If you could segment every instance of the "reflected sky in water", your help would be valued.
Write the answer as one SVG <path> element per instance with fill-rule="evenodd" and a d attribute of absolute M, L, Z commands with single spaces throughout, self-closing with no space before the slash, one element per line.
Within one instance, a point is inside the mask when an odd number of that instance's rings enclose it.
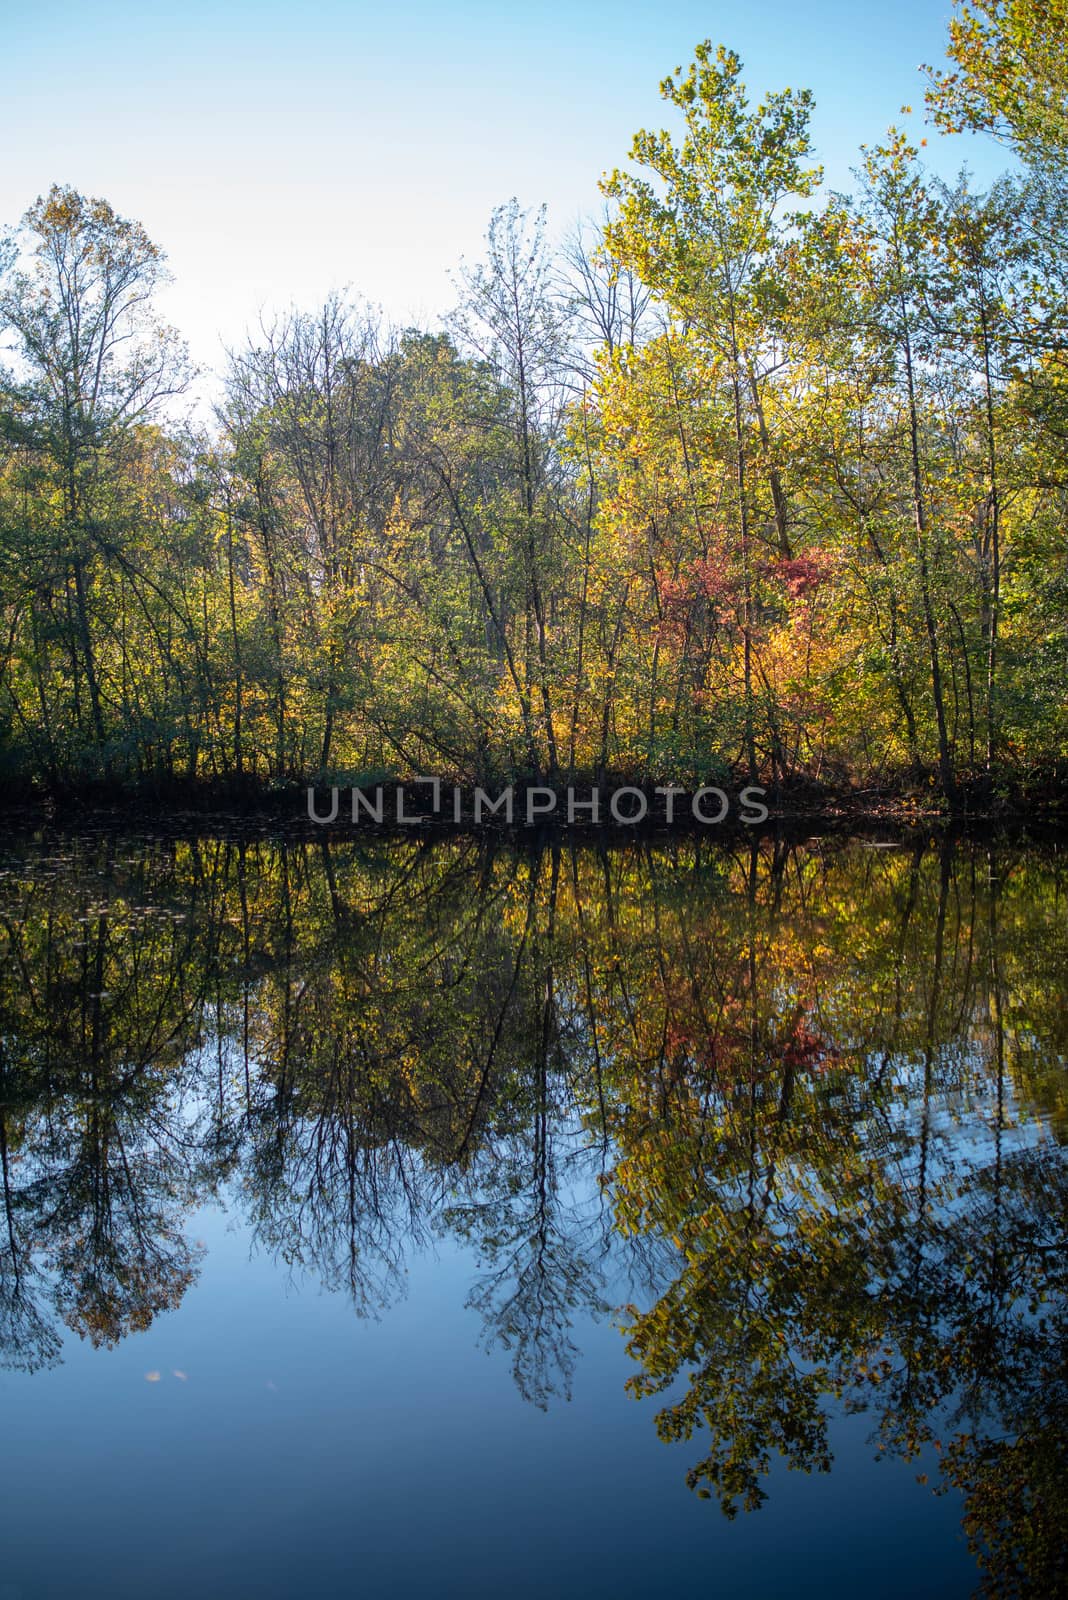
<path fill-rule="evenodd" d="M 717 850 L 706 842 L 519 852 L 464 842 L 88 838 L 8 841 L 0 867 L 0 1392 L 3 1402 L 4 1596 L 243 1594 L 879 1595 L 1055 1592 L 1065 1565 L 1065 1314 L 1065 859 L 1053 846 L 770 840 Z"/>

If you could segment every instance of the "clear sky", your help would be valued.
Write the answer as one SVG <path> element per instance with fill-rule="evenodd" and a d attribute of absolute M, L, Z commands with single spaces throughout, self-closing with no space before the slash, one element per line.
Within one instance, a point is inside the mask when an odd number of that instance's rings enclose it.
<path fill-rule="evenodd" d="M 634 130 L 671 121 L 657 85 L 705 36 L 738 50 L 753 97 L 772 87 L 808 86 L 816 93 L 815 140 L 830 181 L 847 188 L 860 142 L 876 142 L 907 101 L 915 107 L 914 132 L 921 136 L 923 86 L 917 66 L 942 60 L 950 0 L 766 0 L 760 5 L 631 0 L 525 0 L 525 4 L 420 0 L 394 8 L 361 0 L 154 3 L 150 0 L 0 0 L 0 221 L 12 222 L 54 181 L 72 184 L 139 220 L 166 251 L 176 283 L 167 291 L 164 312 L 185 333 L 197 361 L 215 366 L 262 309 L 315 304 L 330 289 L 352 286 L 397 319 L 430 321 L 452 301 L 448 273 L 462 256 L 477 257 L 490 209 L 515 193 L 523 204 L 546 203 L 559 230 L 600 205 L 596 182 L 604 169 L 624 162 Z M 934 141 L 931 164 L 949 173 L 966 159 L 982 179 L 1004 164 L 998 152 L 973 140 Z"/>

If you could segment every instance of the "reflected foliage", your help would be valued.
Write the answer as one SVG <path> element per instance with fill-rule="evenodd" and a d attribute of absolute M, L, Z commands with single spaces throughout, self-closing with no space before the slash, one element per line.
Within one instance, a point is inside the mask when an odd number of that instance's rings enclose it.
<path fill-rule="evenodd" d="M 480 842 L 84 839 L 9 843 L 0 878 L 0 1357 L 29 1371 L 59 1360 L 63 1327 L 110 1346 L 177 1306 L 198 1275 L 193 1208 L 219 1198 L 246 1218 L 257 1246 L 376 1316 L 403 1290 L 406 1252 L 458 1241 L 473 1260 L 469 1303 L 524 1396 L 540 1406 L 571 1391 L 581 1320 L 613 1317 L 633 1358 L 632 1393 L 654 1398 L 660 1436 L 690 1442 L 689 1485 L 731 1515 L 760 1506 L 775 1461 L 809 1472 L 833 1469 L 828 1423 L 836 1409 L 868 1413 L 873 1448 L 927 1469 L 933 1489 L 963 1492 L 965 1526 L 990 1593 L 1053 1593 L 1064 1583 L 1067 1509 L 1062 1460 L 1067 1408 L 1068 1073 L 1068 880 L 1059 851 L 959 841 L 754 841 L 733 849 L 703 841 L 525 852 Z"/>

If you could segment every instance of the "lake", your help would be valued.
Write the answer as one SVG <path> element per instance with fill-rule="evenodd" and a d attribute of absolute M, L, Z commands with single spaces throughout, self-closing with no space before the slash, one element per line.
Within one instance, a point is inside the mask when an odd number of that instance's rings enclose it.
<path fill-rule="evenodd" d="M 0 1600 L 61 1596 L 884 1596 L 1054 1593 L 1066 1577 L 1068 982 L 1068 854 L 1055 843 L 900 837 L 589 842 L 553 837 L 521 847 L 479 839 L 59 834 L 6 835 L 0 860 L 0 1382 L 4 1547 Z"/>

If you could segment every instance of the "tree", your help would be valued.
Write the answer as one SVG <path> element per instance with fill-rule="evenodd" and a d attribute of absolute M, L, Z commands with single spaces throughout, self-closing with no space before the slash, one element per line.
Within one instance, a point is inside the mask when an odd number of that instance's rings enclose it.
<path fill-rule="evenodd" d="M 760 539 L 761 510 L 751 476 L 758 462 L 770 493 L 770 535 L 781 557 L 791 557 L 790 519 L 775 449 L 766 423 L 765 392 L 785 358 L 775 334 L 776 266 L 781 251 L 784 201 L 809 197 L 819 179 L 819 168 L 804 165 L 810 153 L 808 118 L 813 97 L 806 91 L 783 90 L 750 111 L 737 55 L 706 40 L 685 76 L 681 68 L 661 85 L 661 95 L 684 114 L 685 134 L 678 147 L 669 133 L 639 132 L 632 145 L 632 157 L 651 177 L 617 171 L 604 184 L 606 195 L 620 203 L 618 217 L 605 228 L 606 247 L 613 258 L 636 274 L 682 329 L 692 332 L 709 357 L 728 396 L 732 418 L 733 536 L 740 558 L 743 594 L 743 667 L 746 759 L 751 776 L 757 771 L 753 657 L 755 609 L 754 538 Z"/>
<path fill-rule="evenodd" d="M 493 211 L 488 231 L 486 260 L 463 272 L 465 300 L 454 321 L 461 338 L 485 361 L 510 396 L 515 443 L 513 474 L 514 511 L 499 504 L 496 519 L 507 545 L 516 549 L 522 563 L 523 675 L 520 697 L 525 725 L 530 726 L 532 697 L 536 693 L 541 705 L 541 726 L 551 777 L 559 770 L 550 643 L 552 596 L 558 543 L 553 490 L 554 452 L 562 418 L 564 333 L 554 292 L 553 267 L 545 240 L 546 212 L 526 213 L 515 199 Z"/>
<path fill-rule="evenodd" d="M 22 239 L 28 259 L 16 258 L 0 290 L 0 325 L 14 335 L 17 363 L 13 389 L 17 436 L 59 499 L 34 552 L 44 584 L 65 591 L 72 690 L 79 727 L 81 681 L 88 696 L 92 744 L 100 767 L 108 769 L 109 691 L 102 677 L 92 619 L 92 590 L 103 569 L 112 572 L 122 562 L 116 502 L 123 455 L 133 437 L 151 421 L 164 400 L 181 392 L 189 375 L 178 338 L 154 318 L 150 300 L 163 279 L 163 256 L 140 225 L 118 216 L 107 202 L 56 186 L 25 213 Z"/>
<path fill-rule="evenodd" d="M 986 132 L 1010 144 L 1026 161 L 1063 163 L 1068 150 L 1068 6 L 1064 0 L 955 0 L 954 14 L 949 24 L 949 56 L 956 70 L 927 69 L 932 82 L 927 98 L 937 126 L 950 133 L 966 128 Z"/>

